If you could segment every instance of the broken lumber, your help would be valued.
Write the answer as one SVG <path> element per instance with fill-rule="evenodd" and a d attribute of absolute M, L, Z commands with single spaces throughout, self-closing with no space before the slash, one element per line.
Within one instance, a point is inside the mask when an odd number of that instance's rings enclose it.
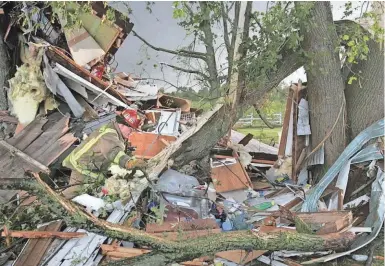
<path fill-rule="evenodd" d="M 34 239 L 47 238 L 69 239 L 82 237 L 86 235 L 86 233 L 72 232 L 57 232 L 53 231 L 49 232 L 45 231 L 5 231 L 1 233 L 2 238 L 3 237 L 22 238 Z"/>
<path fill-rule="evenodd" d="M 18 257 L 13 265 L 16 266 L 38 266 L 40 263 L 45 253 L 48 249 L 53 240 L 52 238 L 46 238 L 42 239 L 33 239 L 29 240 Z M 56 221 L 47 225 L 46 225 L 39 228 L 38 231 L 59 231 L 62 225 L 62 221 Z"/>
<path fill-rule="evenodd" d="M 104 244 L 103 243 L 100 247 L 103 255 L 116 258 L 129 258 L 138 256 L 147 253 L 151 252 L 151 250 L 135 248 L 131 248 L 116 246 Z"/>

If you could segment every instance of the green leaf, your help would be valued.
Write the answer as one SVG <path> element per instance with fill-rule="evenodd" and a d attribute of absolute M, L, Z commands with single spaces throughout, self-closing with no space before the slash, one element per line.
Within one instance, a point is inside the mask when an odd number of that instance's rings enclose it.
<path fill-rule="evenodd" d="M 349 40 L 349 36 L 347 35 L 343 35 L 343 38 L 341 39 L 345 40 Z"/>
<path fill-rule="evenodd" d="M 357 79 L 357 77 L 355 76 L 351 76 L 348 81 L 348 84 L 351 85 L 355 79 L 356 81 Z"/>
<path fill-rule="evenodd" d="M 355 44 L 356 43 L 352 40 L 350 41 L 346 44 L 350 47 L 354 46 Z"/>

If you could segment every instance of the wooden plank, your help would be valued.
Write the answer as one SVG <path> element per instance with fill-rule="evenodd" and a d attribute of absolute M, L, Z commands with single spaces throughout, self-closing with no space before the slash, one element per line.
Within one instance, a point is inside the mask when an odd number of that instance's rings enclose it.
<path fill-rule="evenodd" d="M 287 99 L 283 124 L 281 137 L 279 147 L 278 156 L 282 156 L 282 158 L 285 154 L 286 145 L 288 134 L 289 125 L 290 117 L 292 106 L 292 100 L 294 92 L 290 87 L 289 89 L 289 93 Z"/>
<path fill-rule="evenodd" d="M 147 224 L 146 227 L 146 232 L 150 233 L 171 232 L 175 232 L 180 230 L 185 231 L 199 230 L 208 229 L 213 229 L 220 228 L 214 219 L 196 219 L 188 222 L 184 221 L 177 223 L 168 222 L 164 222 L 161 224 Z"/>
<path fill-rule="evenodd" d="M 231 251 L 227 251 L 216 253 L 215 256 L 222 258 L 235 263 L 243 265 L 248 263 L 252 261 L 267 252 L 267 250 L 254 250 L 250 252 L 249 252 L 245 250 L 229 250 Z"/>
<path fill-rule="evenodd" d="M 293 110 L 293 135 L 292 156 L 292 172 L 291 177 L 295 184 L 297 180 L 295 168 L 297 162 L 298 142 L 297 128 L 298 118 L 298 110 L 299 96 L 299 92 L 302 88 L 302 84 L 300 80 L 297 85 L 294 89 L 293 98 L 294 105 Z"/>
<path fill-rule="evenodd" d="M 16 117 L 12 116 L 10 116 L 8 111 L 0 111 L 0 122 L 3 122 L 15 124 L 17 125 L 18 123 L 18 119 Z"/>
<path fill-rule="evenodd" d="M 152 235 L 164 238 L 164 239 L 176 241 L 174 240 L 183 240 L 200 237 L 200 236 L 204 236 L 212 234 L 217 234 L 222 232 L 222 230 L 220 229 L 212 229 L 210 230 L 201 230 L 182 232 L 183 233 L 177 232 L 170 232 L 156 233 L 152 233 Z"/>
<path fill-rule="evenodd" d="M 39 117 L 38 117 L 28 125 L 18 134 L 12 138 L 8 139 L 7 142 L 13 146 L 20 150 L 24 150 L 26 148 L 36 139 L 43 133 L 42 127 L 48 122 L 47 118 Z"/>
<path fill-rule="evenodd" d="M 237 158 L 237 163 L 235 164 L 217 167 L 211 169 L 211 176 L 212 180 L 217 180 L 214 182 L 214 186 L 217 192 L 224 192 L 236 190 L 245 188 L 252 187 L 252 184 L 249 177 L 245 172 L 241 164 Z"/>
<path fill-rule="evenodd" d="M 31 239 L 50 238 L 69 239 L 76 238 L 80 238 L 86 236 L 86 234 L 85 233 L 77 232 L 57 232 L 49 231 L 51 232 L 46 231 L 42 232 L 38 231 L 9 231 L 8 233 L 6 232 L 2 232 L 1 235 L 2 237 L 6 237 L 8 236 L 14 238 L 26 238 Z"/>
<path fill-rule="evenodd" d="M 103 255 L 118 258 L 129 258 L 134 257 L 151 252 L 151 250 L 135 248 L 130 248 L 117 246 L 102 244 L 100 247 Z"/>
<path fill-rule="evenodd" d="M 29 164 L 32 165 L 41 171 L 48 173 L 50 173 L 50 171 L 47 167 L 29 156 L 11 145 L 6 142 L 7 141 L 1 140 L 0 143 L 0 145 L 8 149 L 10 153 L 18 156 L 18 157 L 22 159 Z"/>
<path fill-rule="evenodd" d="M 275 161 L 267 160 L 256 159 L 252 159 L 252 161 L 250 162 L 254 163 L 258 163 L 265 164 L 274 165 Z"/>
<path fill-rule="evenodd" d="M 293 125 L 293 136 L 292 159 L 292 179 L 296 184 L 297 180 L 297 176 L 300 170 L 301 170 L 299 166 L 302 162 L 299 160 L 303 160 L 305 156 L 306 148 L 306 136 L 302 135 L 300 137 L 297 133 L 298 116 L 299 110 L 298 106 L 301 99 L 305 98 L 306 94 L 306 90 L 303 87 L 301 81 L 299 81 L 297 89 L 294 96 L 295 103 Z M 301 159 L 301 156 L 303 156 L 303 159 Z"/>
<path fill-rule="evenodd" d="M 71 133 L 67 133 L 55 142 L 40 156 L 39 160 L 46 165 L 50 165 L 64 152 L 78 139 Z"/>
<path fill-rule="evenodd" d="M 320 235 L 338 232 L 345 228 L 353 223 L 353 217 L 351 211 L 321 211 L 323 212 L 305 213 L 297 213 L 296 215 L 300 218 L 306 223 L 311 226 L 312 225 L 320 228 L 316 233 Z"/>
<path fill-rule="evenodd" d="M 32 239 L 27 243 L 25 248 L 19 256 L 15 262 L 14 266 L 38 266 L 42 259 L 45 253 L 48 249 L 53 239 Z M 62 221 L 57 221 L 38 229 L 40 231 L 58 231 L 62 225 Z"/>
<path fill-rule="evenodd" d="M 69 116 L 64 116 L 58 121 L 50 127 L 44 130 L 45 131 L 24 150 L 27 155 L 32 156 L 41 162 L 42 162 L 41 157 L 45 152 L 48 149 L 63 135 L 69 130 Z"/>

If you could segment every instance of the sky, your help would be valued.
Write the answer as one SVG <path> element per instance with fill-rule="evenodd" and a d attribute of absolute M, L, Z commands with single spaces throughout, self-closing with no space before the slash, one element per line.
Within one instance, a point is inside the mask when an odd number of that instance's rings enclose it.
<path fill-rule="evenodd" d="M 170 49 L 176 49 L 187 45 L 192 42 L 192 37 L 186 37 L 186 33 L 184 29 L 177 25 L 177 21 L 172 17 L 173 9 L 171 1 L 157 2 L 152 7 L 152 14 L 147 10 L 145 2 L 136 1 L 138 2 L 129 2 L 129 6 L 133 11 L 129 17 L 134 26 L 134 30 L 145 39 L 155 46 Z M 163 52 L 158 52 L 146 47 L 139 39 L 130 33 L 116 54 L 115 58 L 118 64 L 117 71 L 122 71 L 128 73 L 132 73 L 143 78 L 148 78 L 165 79 L 173 84 L 177 86 L 194 86 L 197 82 L 184 76 L 178 76 L 177 72 L 167 67 L 160 67 L 161 62 L 172 64 L 178 63 L 174 56 Z M 287 85 L 300 79 L 306 82 L 306 73 L 302 67 L 284 80 Z M 336 2 L 332 1 L 334 20 L 342 19 L 343 14 L 343 8 L 345 1 Z M 253 1 L 253 10 L 265 11 L 267 2 L 263 1 Z M 112 2 L 109 4 L 121 12 L 126 13 L 127 8 L 124 4 L 117 2 Z M 218 59 L 219 63 L 225 63 L 225 58 L 224 47 L 218 48 Z M 160 81 L 153 80 L 160 87 L 164 87 L 168 91 L 176 90 L 172 86 Z M 204 51 L 204 46 L 196 46 L 197 51 Z M 357 10 L 351 17 L 357 16 L 360 10 Z M 218 28 L 214 31 L 221 32 L 222 28 Z M 193 89 L 200 89 L 196 85 Z"/>

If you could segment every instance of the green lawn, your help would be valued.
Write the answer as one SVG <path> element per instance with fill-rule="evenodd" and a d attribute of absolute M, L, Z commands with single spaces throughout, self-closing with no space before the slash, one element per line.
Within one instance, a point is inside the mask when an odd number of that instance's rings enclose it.
<path fill-rule="evenodd" d="M 235 130 L 246 135 L 246 134 L 250 133 L 254 135 L 254 138 L 267 144 L 271 144 L 271 143 L 273 139 L 275 143 L 278 143 L 278 133 L 281 132 L 282 128 L 276 128 L 272 129 L 268 128 L 257 128 L 248 127 L 244 128 L 235 128 Z"/>

